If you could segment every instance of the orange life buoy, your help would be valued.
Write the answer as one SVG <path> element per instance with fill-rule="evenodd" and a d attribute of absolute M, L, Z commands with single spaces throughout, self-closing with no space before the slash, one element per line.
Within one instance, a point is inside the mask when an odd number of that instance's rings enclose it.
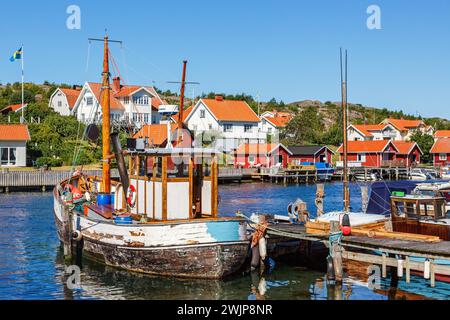
<path fill-rule="evenodd" d="M 82 198 L 83 196 L 81 191 L 77 188 L 70 184 L 68 184 L 65 186 L 65 190 L 69 191 L 73 196 L 73 200 L 78 200 Z"/>
<path fill-rule="evenodd" d="M 132 185 L 130 185 L 127 191 L 127 201 L 128 205 L 132 208 L 134 208 L 136 203 L 136 188 Z"/>

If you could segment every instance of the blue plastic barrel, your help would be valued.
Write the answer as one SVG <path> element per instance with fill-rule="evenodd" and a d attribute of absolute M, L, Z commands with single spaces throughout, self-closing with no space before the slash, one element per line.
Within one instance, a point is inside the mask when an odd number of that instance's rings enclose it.
<path fill-rule="evenodd" d="M 107 194 L 100 193 L 97 197 L 97 205 L 99 206 L 103 206 L 110 205 L 114 202 L 112 202 L 113 197 L 111 194 Z"/>
<path fill-rule="evenodd" d="M 127 215 L 122 215 L 124 216 L 120 216 L 114 219 L 115 223 L 119 225 L 131 225 L 133 222 L 133 220 L 131 216 Z"/>

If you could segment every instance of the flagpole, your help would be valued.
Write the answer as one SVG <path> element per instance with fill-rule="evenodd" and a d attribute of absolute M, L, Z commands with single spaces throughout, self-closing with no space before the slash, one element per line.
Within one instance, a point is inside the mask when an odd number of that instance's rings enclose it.
<path fill-rule="evenodd" d="M 24 47 L 22 44 L 22 54 L 21 58 L 22 70 L 22 76 L 21 74 L 22 80 L 22 94 L 21 92 L 22 98 L 22 118 L 21 123 L 23 123 L 25 122 L 24 113 Z"/>

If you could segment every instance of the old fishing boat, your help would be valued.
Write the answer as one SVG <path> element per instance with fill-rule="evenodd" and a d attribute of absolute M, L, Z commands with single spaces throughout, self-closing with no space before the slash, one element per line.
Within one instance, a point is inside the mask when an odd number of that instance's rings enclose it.
<path fill-rule="evenodd" d="M 155 275 L 195 278 L 219 279 L 235 273 L 244 265 L 249 249 L 245 221 L 237 217 L 223 218 L 218 216 L 218 175 L 217 154 L 212 150 L 193 147 L 191 142 L 184 141 L 182 119 L 186 69 L 186 61 L 184 65 L 177 137 L 174 148 L 169 142 L 167 149 L 154 148 L 144 139 L 129 139 L 126 150 L 122 150 L 117 133 L 110 134 L 110 85 L 108 37 L 104 37 L 104 50 L 102 106 L 103 120 L 103 176 L 91 177 L 79 172 L 54 187 L 54 213 L 58 236 L 64 246 L 64 254 L 71 257 L 76 251 L 106 264 L 131 271 Z M 114 158 L 117 164 L 121 180 L 114 181 L 110 176 L 110 166 Z M 112 142 L 114 154 L 109 150 Z"/>

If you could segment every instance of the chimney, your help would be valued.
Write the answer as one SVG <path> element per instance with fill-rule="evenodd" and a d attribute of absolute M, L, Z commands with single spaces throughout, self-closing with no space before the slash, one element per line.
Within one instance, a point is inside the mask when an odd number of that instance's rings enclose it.
<path fill-rule="evenodd" d="M 223 96 L 220 95 L 216 95 L 218 96 L 215 96 L 215 100 L 220 102 L 224 101 L 224 100 Z"/>
<path fill-rule="evenodd" d="M 116 77 L 114 78 L 113 79 L 113 88 L 112 86 L 113 92 L 114 92 L 118 93 L 121 89 L 121 81 L 120 77 Z"/>

